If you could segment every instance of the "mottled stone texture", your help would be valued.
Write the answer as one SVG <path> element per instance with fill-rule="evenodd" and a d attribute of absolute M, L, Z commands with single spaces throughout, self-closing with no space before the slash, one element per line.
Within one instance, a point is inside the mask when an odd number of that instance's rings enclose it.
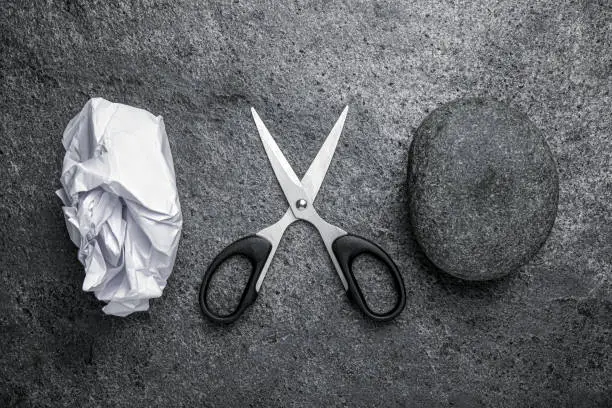
<path fill-rule="evenodd" d="M 527 262 L 543 244 L 553 225 L 557 211 L 558 193 L 558 175 L 550 150 L 540 132 L 525 115 L 497 101 L 483 98 L 474 98 L 455 101 L 438 108 L 427 117 L 417 130 L 409 151 L 408 187 L 410 219 L 416 240 L 429 259 L 439 268 L 457 277 L 469 280 L 484 280 L 498 278 L 514 271 Z"/>
<path fill-rule="evenodd" d="M 247 1 L 0 1 L 0 406 L 32 406 L 435 406 L 610 406 L 612 402 L 612 169 L 611 105 L 612 8 L 606 0 L 346 1 L 252 2 Z M 475 96 L 493 97 L 526 114 L 542 132 L 558 164 L 560 186 L 558 215 L 548 240 L 530 263 L 504 279 L 471 284 L 438 272 L 418 250 L 410 231 L 406 186 L 408 149 L 416 129 L 430 111 L 454 99 Z M 151 311 L 124 319 L 103 316 L 93 295 L 81 292 L 83 273 L 65 228 L 59 200 L 52 193 L 58 188 L 63 150 L 60 136 L 69 119 L 94 95 L 163 114 L 173 153 L 185 224 L 174 272 L 161 299 L 152 301 Z M 196 296 L 204 268 L 225 245 L 278 219 L 287 207 L 262 148 L 248 109 L 254 105 L 299 175 L 303 174 L 345 104 L 351 105 L 338 151 L 315 205 L 325 219 L 382 245 L 402 270 L 408 293 L 407 309 L 396 321 L 385 325 L 369 323 L 348 302 L 316 231 L 305 223 L 291 226 L 281 244 L 256 304 L 232 327 L 216 327 L 201 318 Z M 366 279 L 362 283 L 375 297 L 386 282 Z"/>

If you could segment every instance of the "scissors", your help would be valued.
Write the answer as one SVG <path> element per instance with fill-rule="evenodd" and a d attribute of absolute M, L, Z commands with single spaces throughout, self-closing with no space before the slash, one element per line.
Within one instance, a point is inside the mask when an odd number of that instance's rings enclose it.
<path fill-rule="evenodd" d="M 350 234 L 338 227 L 330 224 L 320 217 L 313 204 L 333 157 L 344 123 L 348 109 L 347 105 L 335 124 L 301 181 L 295 173 L 254 108 L 251 111 L 268 158 L 290 207 L 278 222 L 253 234 L 235 241 L 220 252 L 214 259 L 204 274 L 199 293 L 199 301 L 202 313 L 213 322 L 222 323 L 231 323 L 238 319 L 242 314 L 256 299 L 277 248 L 287 227 L 297 220 L 304 220 L 314 225 L 320 234 L 338 275 L 350 300 L 369 318 L 375 321 L 388 321 L 398 316 L 405 307 L 406 299 L 404 283 L 396 265 L 387 253 L 380 247 L 367 239 Z M 234 311 L 226 315 L 220 315 L 213 312 L 207 301 L 207 293 L 212 277 L 222 264 L 232 256 L 245 256 L 251 264 L 251 273 L 238 305 Z M 372 310 L 367 303 L 353 272 L 353 264 L 356 258 L 364 254 L 369 254 L 385 264 L 390 271 L 397 296 L 396 302 L 392 309 L 386 312 L 378 313 Z"/>

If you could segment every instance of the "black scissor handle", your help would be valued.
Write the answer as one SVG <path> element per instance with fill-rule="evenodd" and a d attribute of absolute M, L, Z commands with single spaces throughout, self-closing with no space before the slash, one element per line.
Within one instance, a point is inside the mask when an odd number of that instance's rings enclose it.
<path fill-rule="evenodd" d="M 351 234 L 347 234 L 336 239 L 332 245 L 332 249 L 343 273 L 348 285 L 347 294 L 352 301 L 357 305 L 366 316 L 375 321 L 387 321 L 391 320 L 400 314 L 404 308 L 406 303 L 406 296 L 404 282 L 395 263 L 383 249 L 374 243 L 364 238 Z M 398 295 L 396 303 L 391 310 L 383 313 L 379 313 L 372 311 L 368 305 L 355 277 L 352 269 L 355 259 L 359 256 L 364 254 L 370 254 L 385 264 L 391 272 L 395 289 Z"/>
<path fill-rule="evenodd" d="M 235 241 L 218 254 L 209 266 L 204 275 L 201 285 L 199 295 L 199 302 L 202 313 L 213 322 L 220 323 L 231 323 L 238 319 L 245 310 L 249 306 L 254 302 L 258 294 L 256 287 L 257 282 L 272 248 L 272 244 L 264 238 L 257 235 L 251 235 Z M 228 315 L 219 315 L 214 313 L 210 308 L 207 302 L 207 293 L 212 277 L 223 263 L 230 258 L 237 255 L 241 255 L 247 258 L 251 264 L 252 268 L 250 276 L 239 303 L 236 309 Z"/>

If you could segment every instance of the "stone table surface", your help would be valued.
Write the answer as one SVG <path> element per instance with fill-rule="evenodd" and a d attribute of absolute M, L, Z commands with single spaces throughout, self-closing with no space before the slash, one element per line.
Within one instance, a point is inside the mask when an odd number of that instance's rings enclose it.
<path fill-rule="evenodd" d="M 319 1 L 270 2 L 161 0 L 123 1 L 42 0 L 30 2 L 0 2 L 0 406 L 417 406 L 612 406 L 612 73 L 612 5 L 608 0 L 552 1 L 504 0 L 499 1 L 419 0 L 409 2 Z M 484 283 L 463 282 L 434 269 L 417 248 L 408 223 L 406 182 L 408 149 L 416 128 L 431 110 L 458 97 L 492 96 L 527 114 L 543 133 L 557 161 L 560 180 L 559 212 L 549 239 L 531 262 L 509 277 Z M 162 298 L 152 301 L 150 311 L 123 318 L 104 316 L 94 295 L 80 291 L 84 272 L 65 228 L 57 190 L 63 155 L 61 135 L 69 119 L 94 95 L 140 107 L 164 116 L 174 158 L 185 225 L 175 268 Z M 256 304 L 232 327 L 217 327 L 202 319 L 196 300 L 201 274 L 217 252 L 237 238 L 274 222 L 287 208 L 258 138 L 248 108 L 256 107 L 298 173 L 303 174 L 345 104 L 351 107 L 336 155 L 318 198 L 317 209 L 328 221 L 380 243 L 396 261 L 406 282 L 408 297 L 406 311 L 391 324 L 369 323 L 348 301 L 315 229 L 300 222 L 287 231 Z M 365 280 L 373 299 L 386 287 L 381 280 Z"/>

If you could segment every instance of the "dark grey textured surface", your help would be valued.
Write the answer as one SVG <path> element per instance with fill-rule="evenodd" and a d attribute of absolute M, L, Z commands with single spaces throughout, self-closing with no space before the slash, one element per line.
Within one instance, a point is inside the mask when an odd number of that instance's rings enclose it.
<path fill-rule="evenodd" d="M 81 1 L 0 2 L 0 179 L 2 183 L 0 207 L 0 405 L 31 406 L 345 406 L 607 406 L 612 398 L 611 327 L 612 143 L 611 100 L 612 10 L 609 1 L 542 1 L 284 2 L 273 3 L 213 2 L 199 6 L 196 1 L 82 2 Z M 407 151 L 415 129 L 432 109 L 461 96 L 494 97 L 525 113 L 544 134 L 558 163 L 560 178 L 559 213 L 550 236 L 533 261 L 508 278 L 489 283 L 464 283 L 430 268 L 409 234 L 406 182 Z M 93 295 L 81 292 L 82 268 L 66 233 L 56 190 L 63 153 L 61 134 L 68 121 L 92 95 L 134 105 L 164 116 L 173 151 L 185 222 L 175 270 L 162 299 L 152 302 L 151 312 L 123 319 L 103 316 Z M 255 105 L 297 172 L 302 175 L 345 103 L 352 106 L 339 148 L 317 202 L 318 211 L 331 222 L 380 243 L 398 263 L 408 287 L 408 307 L 398 320 L 385 326 L 369 323 L 348 303 L 315 230 L 302 224 L 291 227 L 280 247 L 257 303 L 232 328 L 216 328 L 201 318 L 195 298 L 205 265 L 228 243 L 275 221 L 286 209 L 248 112 Z"/>
<path fill-rule="evenodd" d="M 498 278 L 513 272 L 530 260 L 547 238 L 556 218 L 559 186 L 557 170 L 549 148 L 540 132 L 525 115 L 495 100 L 483 98 L 469 98 L 454 101 L 437 108 L 419 125 L 410 148 L 408 163 L 408 188 L 410 219 L 415 239 L 428 258 L 440 269 L 457 277 L 470 280 L 485 280 Z"/>

